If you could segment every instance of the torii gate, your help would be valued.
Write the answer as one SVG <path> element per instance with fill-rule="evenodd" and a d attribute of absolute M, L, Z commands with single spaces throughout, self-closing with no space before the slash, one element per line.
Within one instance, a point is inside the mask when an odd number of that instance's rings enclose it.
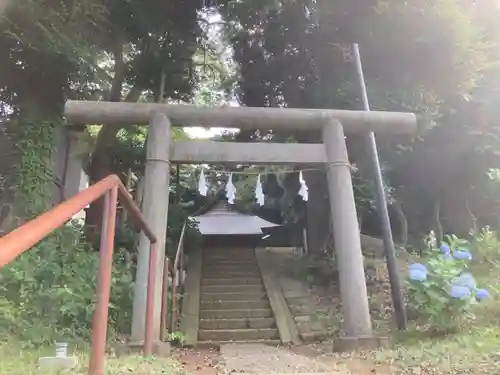
<path fill-rule="evenodd" d="M 168 209 L 168 192 L 170 181 L 170 163 L 217 163 L 286 164 L 326 164 L 335 249 L 337 258 L 346 337 L 354 348 L 360 342 L 373 338 L 360 240 L 360 232 L 357 217 L 349 162 L 344 133 L 385 132 L 407 134 L 416 131 L 416 118 L 414 114 L 393 112 L 242 107 L 202 108 L 189 105 L 173 105 L 149 103 L 131 103 L 68 101 L 65 108 L 65 114 L 69 124 L 114 124 L 120 126 L 149 123 L 143 208 L 143 214 L 158 238 L 158 263 L 157 267 L 154 330 L 156 340 L 160 335 L 160 307 Z M 171 141 L 171 128 L 173 126 L 198 126 L 248 129 L 301 130 L 322 130 L 323 143 L 312 144 L 244 143 L 201 141 Z M 134 300 L 134 312 L 131 341 L 139 342 L 144 336 L 144 330 L 149 249 L 149 240 L 142 235 L 140 241 Z"/>

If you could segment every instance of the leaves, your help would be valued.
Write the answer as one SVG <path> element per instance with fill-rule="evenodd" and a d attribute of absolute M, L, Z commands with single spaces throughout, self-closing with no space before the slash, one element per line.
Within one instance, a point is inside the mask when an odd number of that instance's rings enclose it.
<path fill-rule="evenodd" d="M 81 228 L 70 225 L 61 229 L 21 256 L 2 270 L 0 275 L 2 295 L 0 305 L 9 310 L 5 318 L 9 321 L 2 328 L 33 344 L 40 344 L 63 338 L 68 339 L 84 339 L 89 337 L 96 296 L 98 260 L 98 253 L 83 241 Z M 114 255 L 111 300 L 109 306 L 109 332 L 112 337 L 129 329 L 132 301 L 132 285 L 134 272 L 124 254 L 128 249 L 117 247 Z"/>
<path fill-rule="evenodd" d="M 435 332 L 447 332 L 457 328 L 460 323 L 473 317 L 472 312 L 472 307 L 475 303 L 474 290 L 468 298 L 454 298 L 451 294 L 451 288 L 460 276 L 465 276 L 465 271 L 468 266 L 467 262 L 454 259 L 451 255 L 456 250 L 469 247 L 469 242 L 454 235 L 450 235 L 445 247 L 448 253 L 443 254 L 441 250 L 434 245 L 429 248 L 426 254 L 426 273 L 427 277 L 425 281 L 407 280 L 408 292 L 408 307 L 416 317 L 416 321 L 422 325 L 423 329 Z"/>

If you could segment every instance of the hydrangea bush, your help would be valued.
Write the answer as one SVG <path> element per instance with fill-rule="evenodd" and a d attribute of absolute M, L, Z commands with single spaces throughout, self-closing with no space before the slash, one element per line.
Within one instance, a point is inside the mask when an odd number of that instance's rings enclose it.
<path fill-rule="evenodd" d="M 428 242 L 429 248 L 425 263 L 415 263 L 410 265 L 408 269 L 408 302 L 409 308 L 427 328 L 439 331 L 448 331 L 456 327 L 461 320 L 473 317 L 471 310 L 472 305 L 488 298 L 489 294 L 487 290 L 478 287 L 473 276 L 468 270 L 468 264 L 472 259 L 472 255 L 468 241 L 452 236 L 447 236 L 446 240 L 438 247 L 432 239 Z"/>

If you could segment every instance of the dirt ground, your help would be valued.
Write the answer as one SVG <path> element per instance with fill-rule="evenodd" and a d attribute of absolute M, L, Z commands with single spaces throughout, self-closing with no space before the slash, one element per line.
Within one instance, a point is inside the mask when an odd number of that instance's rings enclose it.
<path fill-rule="evenodd" d="M 322 364 L 325 368 L 329 368 L 332 373 L 343 375 L 393 375 L 396 373 L 388 366 L 384 366 L 376 365 L 371 361 L 359 358 L 353 358 L 348 355 L 342 355 L 334 354 L 329 351 L 329 343 L 319 344 L 295 346 L 278 349 L 284 353 L 283 362 L 290 363 L 290 356 L 303 357 Z M 227 361 L 218 349 L 198 348 L 196 349 L 179 349 L 175 351 L 175 357 L 183 367 L 183 370 L 192 375 L 219 375 L 242 372 L 260 374 L 264 375 L 263 370 L 258 368 L 268 359 L 262 357 L 263 353 L 260 351 L 255 352 L 255 358 L 244 358 L 243 362 L 247 364 L 252 361 L 261 365 L 250 371 L 243 364 L 241 369 L 234 366 L 234 357 L 230 366 L 225 365 Z M 276 348 L 271 348 L 267 350 L 269 357 L 273 357 L 276 362 Z M 286 373 L 292 373 L 299 374 L 304 372 L 298 368 L 295 370 L 287 370 Z M 271 369 L 265 370 L 265 375 L 275 372 L 279 368 Z M 246 354 L 252 357 L 251 351 Z M 323 370 L 318 373 L 325 372 Z"/>
<path fill-rule="evenodd" d="M 220 368 L 220 354 L 218 350 L 205 348 L 197 348 L 195 349 L 179 349 L 174 352 L 174 356 L 182 366 L 184 371 L 192 375 L 218 375 L 224 373 Z"/>
<path fill-rule="evenodd" d="M 329 341 L 324 343 L 296 346 L 289 348 L 292 352 L 313 358 L 329 366 L 345 367 L 352 375 L 394 375 L 396 372 L 387 365 L 379 365 L 370 360 L 351 356 L 348 354 L 343 354 L 333 353 L 331 349 L 333 344 Z"/>

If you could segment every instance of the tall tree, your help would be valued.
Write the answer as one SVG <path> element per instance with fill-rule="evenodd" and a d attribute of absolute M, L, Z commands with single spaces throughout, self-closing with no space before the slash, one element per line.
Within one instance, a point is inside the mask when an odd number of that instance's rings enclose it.
<path fill-rule="evenodd" d="M 456 101 L 459 96 L 472 90 L 480 82 L 482 72 L 490 59 L 487 40 L 482 21 L 478 17 L 479 5 L 472 2 L 460 2 L 441 0 L 421 2 L 373 1 L 320 1 L 314 2 L 305 0 L 272 2 L 264 0 L 250 3 L 231 3 L 223 9 L 229 28 L 241 74 L 238 93 L 240 101 L 246 105 L 360 109 L 354 66 L 349 60 L 348 43 L 360 43 L 369 94 L 373 108 L 383 110 L 410 110 L 426 114 L 435 119 L 440 110 L 446 108 L 442 103 Z M 324 179 L 319 172 L 308 178 L 312 198 L 308 204 L 311 218 L 325 218 L 328 212 L 318 211 L 324 206 Z M 395 160 L 395 146 L 403 140 L 393 137 L 379 138 L 384 161 L 390 164 Z M 362 140 L 352 137 L 348 140 L 352 163 L 365 164 Z M 318 135 L 306 136 L 295 134 L 296 138 L 307 141 L 319 140 Z M 407 167 L 399 163 L 390 169 L 394 176 Z M 310 230 L 321 228 L 321 223 L 314 219 L 309 226 Z M 311 237 L 320 239 L 317 248 L 326 233 L 316 233 Z M 241 137 L 254 137 L 250 133 Z"/>
<path fill-rule="evenodd" d="M 197 49 L 201 31 L 198 22 L 198 10 L 201 4 L 195 0 L 170 2 L 154 1 L 146 3 L 135 1 L 109 0 L 107 6 L 109 13 L 110 26 L 104 44 L 105 50 L 112 62 L 112 80 L 103 99 L 114 101 L 125 101 L 136 102 L 145 94 L 157 102 L 167 99 L 180 100 L 189 100 L 193 82 L 193 55 Z M 112 172 L 109 150 L 117 141 L 117 134 L 121 127 L 104 125 L 99 133 L 88 170 L 91 182 L 96 182 Z M 88 209 L 87 224 L 91 226 L 99 226 L 101 214 L 101 201 Z"/>

